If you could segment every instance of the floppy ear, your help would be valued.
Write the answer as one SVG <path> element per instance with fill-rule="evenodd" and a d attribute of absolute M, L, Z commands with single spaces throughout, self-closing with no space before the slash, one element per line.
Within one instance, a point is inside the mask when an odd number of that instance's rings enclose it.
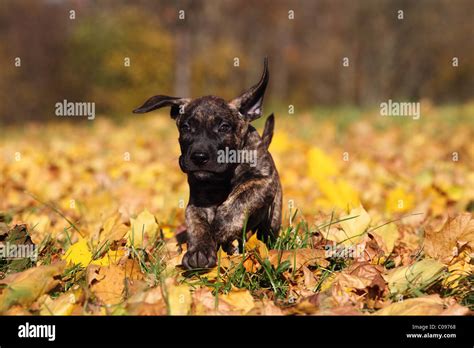
<path fill-rule="evenodd" d="M 266 88 L 269 80 L 268 63 L 268 59 L 269 58 L 265 57 L 264 62 L 264 70 L 261 78 L 258 83 L 230 102 L 230 106 L 231 105 L 237 108 L 242 115 L 252 121 L 258 118 L 262 115 L 262 108 L 263 100 Z"/>
<path fill-rule="evenodd" d="M 157 95 L 150 98 L 141 106 L 133 110 L 133 113 L 146 113 L 160 108 L 165 107 L 171 106 L 170 116 L 174 119 L 180 114 L 186 105 L 191 100 L 189 99 L 181 98 L 177 97 L 173 97 L 161 95 Z"/>

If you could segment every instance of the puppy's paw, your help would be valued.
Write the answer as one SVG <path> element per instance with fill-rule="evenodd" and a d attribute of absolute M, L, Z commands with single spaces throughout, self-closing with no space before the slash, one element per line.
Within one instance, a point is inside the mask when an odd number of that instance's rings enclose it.
<path fill-rule="evenodd" d="M 186 253 L 183 257 L 182 264 L 186 269 L 191 270 L 189 269 L 210 268 L 215 267 L 217 263 L 217 257 L 216 253 L 215 248 L 211 248 L 207 247 L 208 248 L 195 248 L 188 251 Z"/>
<path fill-rule="evenodd" d="M 222 245 L 223 252 L 224 251 L 229 255 L 233 255 L 238 253 L 239 252 L 239 248 L 232 243 L 234 242 L 228 242 Z"/>

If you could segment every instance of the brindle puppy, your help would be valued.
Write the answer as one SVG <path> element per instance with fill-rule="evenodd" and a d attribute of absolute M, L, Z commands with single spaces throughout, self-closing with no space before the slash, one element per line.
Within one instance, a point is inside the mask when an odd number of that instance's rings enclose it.
<path fill-rule="evenodd" d="M 281 221 L 282 192 L 279 177 L 272 158 L 268 150 L 273 135 L 274 119 L 273 114 L 267 117 L 262 138 L 250 123 L 262 115 L 262 104 L 269 77 L 267 58 L 265 60 L 263 74 L 260 81 L 241 95 L 228 103 L 217 96 L 205 96 L 193 100 L 159 95 L 150 98 L 133 113 L 144 113 L 166 106 L 171 106 L 171 116 L 177 123 L 181 153 L 179 164 L 183 172 L 187 174 L 190 191 L 190 196 L 185 215 L 187 230 L 187 239 L 188 249 L 181 262 L 187 269 L 202 268 L 209 268 L 216 265 L 216 253 L 220 245 L 227 252 L 234 253 L 233 240 L 242 241 L 244 225 L 247 230 L 256 231 L 260 239 L 267 241 L 275 238 L 279 232 Z M 227 147 L 228 153 L 238 150 L 246 150 L 246 154 L 256 154 L 256 162 L 244 161 L 235 164 L 233 160 L 219 161 L 219 150 L 225 151 Z"/>

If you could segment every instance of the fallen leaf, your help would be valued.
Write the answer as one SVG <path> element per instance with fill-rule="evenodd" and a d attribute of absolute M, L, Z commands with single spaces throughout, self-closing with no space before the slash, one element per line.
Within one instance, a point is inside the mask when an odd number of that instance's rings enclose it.
<path fill-rule="evenodd" d="M 325 250 L 320 249 L 302 248 L 303 249 L 287 250 L 269 250 L 269 259 L 272 265 L 276 267 L 280 264 L 286 261 L 290 261 L 290 268 L 297 270 L 304 266 L 314 266 L 319 265 L 323 267 L 328 267 L 329 263 L 326 259 L 326 254 Z"/>
<path fill-rule="evenodd" d="M 372 229 L 370 233 L 378 236 L 382 239 L 383 243 L 381 246 L 384 250 L 386 256 L 392 252 L 396 242 L 400 235 L 397 226 L 393 223 L 389 223 L 382 226 Z"/>
<path fill-rule="evenodd" d="M 386 204 L 386 211 L 392 213 L 398 213 L 405 212 L 410 210 L 414 207 L 415 199 L 414 195 L 400 187 L 390 190 L 387 195 Z"/>
<path fill-rule="evenodd" d="M 319 181 L 325 178 L 334 176 L 338 174 L 339 170 L 337 163 L 333 158 L 328 155 L 321 149 L 317 147 L 312 147 L 308 152 L 307 156 L 308 158 L 308 172 L 309 176 L 313 178 L 317 181 Z"/>
<path fill-rule="evenodd" d="M 355 276 L 362 280 L 367 287 L 372 288 L 377 288 L 377 291 L 381 292 L 385 289 L 386 285 L 384 278 L 382 276 L 384 270 L 383 266 L 371 264 L 367 262 L 355 262 L 346 270 L 350 275 Z"/>
<path fill-rule="evenodd" d="M 427 285 L 440 277 L 445 267 L 443 264 L 433 259 L 424 259 L 414 263 L 414 264 L 408 266 L 395 268 L 383 277 L 388 282 L 389 288 L 391 293 L 403 294 L 410 290 L 423 287 Z"/>
<path fill-rule="evenodd" d="M 92 253 L 89 248 L 87 240 L 81 237 L 77 242 L 71 245 L 67 250 L 65 254 L 62 259 L 67 261 L 67 263 L 80 264 L 84 267 L 86 267 L 90 264 L 99 265 L 105 266 L 110 264 L 110 256 L 112 256 L 113 252 L 109 255 L 104 256 L 98 259 L 92 259 L 93 257 Z"/>
<path fill-rule="evenodd" d="M 156 287 L 140 292 L 134 295 L 128 299 L 125 307 L 128 314 L 135 315 L 165 315 L 168 313 L 166 303 L 163 297 L 162 293 L 162 289 L 159 287 Z"/>
<path fill-rule="evenodd" d="M 436 230 L 431 227 L 427 227 L 425 236 L 424 247 L 425 252 L 431 257 L 445 264 L 449 264 L 452 259 L 459 254 L 459 247 L 466 245 L 472 250 L 474 247 L 474 221 L 471 213 L 463 213 L 453 218 L 449 218 L 440 229 Z"/>
<path fill-rule="evenodd" d="M 170 277 L 167 282 L 166 289 L 167 297 L 168 311 L 170 315 L 185 315 L 189 314 L 191 307 L 192 301 L 192 297 L 190 291 L 189 286 L 183 284 L 179 285 L 174 282 Z"/>
<path fill-rule="evenodd" d="M 456 315 L 466 315 L 470 312 L 468 308 L 456 305 L 446 308 L 442 299 L 437 294 L 428 296 L 408 299 L 393 303 L 386 307 L 374 313 L 374 315 L 452 315 L 456 312 Z"/>
<path fill-rule="evenodd" d="M 263 259 L 267 258 L 268 256 L 268 250 L 266 244 L 258 239 L 256 233 L 254 233 L 245 244 L 245 250 L 248 252 L 254 251 L 258 253 L 259 256 Z"/>
<path fill-rule="evenodd" d="M 127 235 L 127 245 L 132 245 L 136 248 L 144 248 L 147 243 L 155 239 L 157 235 L 158 230 L 158 226 L 155 217 L 146 209 L 138 215 L 137 218 L 131 218 L 131 227 Z"/>
<path fill-rule="evenodd" d="M 104 266 L 90 265 L 87 269 L 87 280 L 91 290 L 101 303 L 108 305 L 114 305 L 122 302 L 125 288 L 125 272 L 122 267 L 115 265 Z"/>
<path fill-rule="evenodd" d="M 194 314 L 199 315 L 236 315 L 241 314 L 241 312 L 219 296 L 216 298 L 211 292 L 208 288 L 203 287 L 196 290 L 193 294 Z"/>
<path fill-rule="evenodd" d="M 247 254 L 243 264 L 247 272 L 255 273 L 261 267 L 260 263 L 253 253 L 255 253 L 262 260 L 267 259 L 269 254 L 266 244 L 258 239 L 255 232 L 248 240 L 245 244 L 245 250 Z"/>
<path fill-rule="evenodd" d="M 312 271 L 307 268 L 308 267 L 303 266 L 302 268 L 303 272 L 304 282 L 304 286 L 308 289 L 313 289 L 316 287 L 317 283 L 316 277 L 315 276 Z"/>
<path fill-rule="evenodd" d="M 353 245 L 360 241 L 364 234 L 370 223 L 371 219 L 369 215 L 361 205 L 357 208 L 352 209 L 348 215 L 344 215 L 340 217 L 340 220 L 345 220 L 339 222 L 342 229 L 331 228 L 325 236 L 326 239 L 330 240 L 342 245 L 347 246 Z"/>
<path fill-rule="evenodd" d="M 106 220 L 103 225 L 102 229 L 100 233 L 99 241 L 99 245 L 103 245 L 107 243 L 112 243 L 120 240 L 124 238 L 130 228 L 121 222 L 121 213 L 117 213 Z"/>
<path fill-rule="evenodd" d="M 463 250 L 457 257 L 453 259 L 448 267 L 448 275 L 442 282 L 443 286 L 452 289 L 454 289 L 458 287 L 461 280 L 467 278 L 473 273 L 474 267 L 471 263 L 471 258 L 469 250 Z"/>
<path fill-rule="evenodd" d="M 258 301 L 255 303 L 255 307 L 246 314 L 253 315 L 269 315 L 271 316 L 282 315 L 284 314 L 280 307 L 274 304 L 274 302 L 267 299 L 262 299 L 264 300 Z"/>
<path fill-rule="evenodd" d="M 233 307 L 238 310 L 243 314 L 247 314 L 251 310 L 254 308 L 255 304 L 252 296 L 248 290 L 244 289 L 232 289 L 229 293 L 225 294 L 219 296 L 219 298 L 225 301 Z"/>
<path fill-rule="evenodd" d="M 59 276 L 64 271 L 66 264 L 65 262 L 57 262 L 53 264 L 35 267 L 19 273 L 15 273 L 8 276 L 4 279 L 0 281 L 0 313 L 6 310 L 11 306 L 17 304 L 24 306 L 28 306 L 40 296 L 46 293 L 58 285 L 59 281 L 55 277 Z"/>
<path fill-rule="evenodd" d="M 58 298 L 52 299 L 51 297 L 47 296 L 45 300 L 41 305 L 40 310 L 40 315 L 71 315 L 76 307 L 78 302 L 80 302 L 83 295 L 81 289 L 75 291 L 71 291 L 61 294 Z"/>

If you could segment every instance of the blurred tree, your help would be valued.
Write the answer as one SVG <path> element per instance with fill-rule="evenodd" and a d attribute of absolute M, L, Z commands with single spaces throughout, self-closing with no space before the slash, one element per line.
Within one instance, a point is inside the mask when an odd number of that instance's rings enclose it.
<path fill-rule="evenodd" d="M 366 0 L 358 2 L 350 0 L 295 1 L 287 0 L 250 2 L 246 0 L 198 0 L 194 1 L 152 0 L 106 0 L 99 2 L 88 0 L 3 0 L 0 4 L 0 116 L 3 121 L 17 121 L 27 119 L 54 119 L 54 104 L 64 99 L 97 102 L 97 111 L 109 115 L 126 115 L 146 97 L 156 93 L 190 96 L 217 94 L 229 99 L 254 83 L 261 72 L 263 56 L 269 56 L 272 81 L 266 100 L 284 106 L 297 104 L 298 110 L 318 104 L 340 104 L 375 105 L 387 99 L 430 99 L 434 102 L 461 102 L 471 99 L 474 88 L 474 49 L 473 30 L 474 6 L 471 0 L 398 0 Z M 14 66 L 14 57 L 21 57 L 21 69 Z M 70 9 L 76 9 L 76 20 L 69 20 Z M 343 57 L 349 58 L 349 66 L 343 66 Z M 453 66 L 452 59 L 458 57 L 459 66 Z M 185 19 L 180 19 L 180 10 L 184 11 Z M 130 66 L 126 66 L 125 58 L 129 58 Z M 403 19 L 399 18 L 399 11 L 403 11 Z"/>
<path fill-rule="evenodd" d="M 169 34 L 161 29 L 155 18 L 132 7 L 123 7 L 111 16 L 110 13 L 102 12 L 93 13 L 78 24 L 66 43 L 67 51 L 65 56 L 64 75 L 67 82 L 67 89 L 64 94 L 69 98 L 84 99 L 97 102 L 99 111 L 127 114 L 145 98 L 158 91 L 169 93 L 172 89 L 173 73 L 169 66 L 173 66 L 173 50 L 174 44 Z"/>

